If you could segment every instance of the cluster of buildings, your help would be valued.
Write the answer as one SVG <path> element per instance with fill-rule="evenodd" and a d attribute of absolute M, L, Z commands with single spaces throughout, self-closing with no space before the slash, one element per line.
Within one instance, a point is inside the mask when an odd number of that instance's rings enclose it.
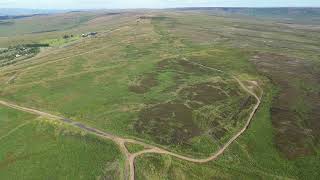
<path fill-rule="evenodd" d="M 97 35 L 99 33 L 95 32 L 90 32 L 88 33 L 80 35 L 83 37 L 92 37 Z"/>

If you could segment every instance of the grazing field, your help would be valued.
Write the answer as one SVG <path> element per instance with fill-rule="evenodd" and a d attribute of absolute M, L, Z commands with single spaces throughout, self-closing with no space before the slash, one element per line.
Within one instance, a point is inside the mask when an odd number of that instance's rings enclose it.
<path fill-rule="evenodd" d="M 0 122 L 1 126 L 0 137 L 1 146 L 0 151 L 0 179 L 46 179 L 49 177 L 53 179 L 93 179 L 98 178 L 115 179 L 123 177 L 122 163 L 122 157 L 117 147 L 112 143 L 85 133 L 80 130 L 66 126 L 53 120 L 49 120 L 13 110 L 0 106 Z"/>
<path fill-rule="evenodd" d="M 277 17 L 268 17 L 264 15 L 268 11 L 256 12 L 258 17 L 240 16 L 210 9 L 195 9 L 106 12 L 102 11 L 68 13 L 17 19 L 10 23 L 0 23 L 0 47 L 0 53 L 16 50 L 23 44 L 48 44 L 50 47 L 41 47 L 30 57 L 20 60 L 13 56 L 14 63 L 7 63 L 0 67 L 0 100 L 53 115 L 62 117 L 67 121 L 81 123 L 78 129 L 62 122 L 50 121 L 44 117 L 37 117 L 5 108 L 0 109 L 0 117 L 9 122 L 0 130 L 8 147 L 1 148 L 0 171 L 1 163 L 16 158 L 17 142 L 28 142 L 20 164 L 4 167 L 4 177 L 12 177 L 19 168 L 31 165 L 30 171 L 20 175 L 44 178 L 53 175 L 75 179 L 107 179 L 124 178 L 134 169 L 136 179 L 283 179 L 317 179 L 320 166 L 319 151 L 319 135 L 320 81 L 319 45 L 320 33 L 318 24 L 307 25 Z M 196 163 L 202 159 L 218 156 L 221 150 L 222 155 L 210 162 Z M 96 136 L 104 132 L 115 144 Z M 11 32 L 9 25 L 18 28 L 17 32 Z M 67 167 L 57 166 L 58 161 L 63 162 Z M 60 154 L 59 158 L 51 156 L 44 154 Z M 41 22 L 48 22 L 46 27 L 40 27 Z M 86 38 L 81 34 L 94 33 Z M 39 160 L 39 165 L 29 164 Z M 39 141 L 30 140 L 40 136 Z M 38 167 L 49 167 L 42 171 Z M 57 171 L 49 171 L 52 166 Z M 236 12 L 245 14 L 246 10 Z M 34 151 L 36 156 L 29 157 Z"/>

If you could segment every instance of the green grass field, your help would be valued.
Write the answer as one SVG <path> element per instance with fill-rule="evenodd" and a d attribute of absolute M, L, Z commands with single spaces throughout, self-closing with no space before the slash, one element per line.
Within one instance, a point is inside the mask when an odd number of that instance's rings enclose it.
<path fill-rule="evenodd" d="M 0 47 L 6 48 L 20 44 L 33 43 L 48 43 L 50 47 L 41 48 L 34 57 L 18 61 L 14 64 L 0 67 L 0 99 L 22 106 L 33 108 L 74 120 L 117 136 L 139 140 L 185 156 L 200 158 L 207 157 L 219 149 L 244 126 L 255 104 L 256 100 L 241 88 L 234 76 L 249 86 L 256 83 L 263 91 L 262 102 L 249 127 L 244 134 L 231 145 L 217 160 L 204 164 L 191 163 L 166 155 L 146 154 L 136 159 L 136 179 L 280 179 L 284 178 L 303 179 L 317 179 L 320 166 L 319 155 L 320 124 L 318 120 L 320 80 L 319 45 L 320 33 L 317 29 L 318 25 L 306 26 L 295 22 L 285 23 L 283 18 L 280 22 L 263 16 L 258 18 L 229 15 L 218 15 L 207 10 L 201 11 L 192 9 L 184 11 L 176 10 L 143 11 L 113 13 L 93 12 L 71 13 L 60 15 L 42 16 L 16 20 L 12 23 L 0 23 Z M 45 119 L 1 107 L 0 112 L 1 121 L 4 125 L 0 130 L 0 140 L 4 145 L 0 150 L 0 179 L 8 179 L 26 177 L 30 179 L 44 179 L 52 175 L 56 179 L 107 179 L 124 178 L 124 158 L 115 144 L 60 123 L 53 123 Z M 125 144 L 130 154 L 141 151 L 145 148 L 136 144 Z M 98 32 L 96 36 L 83 38 L 81 33 Z M 252 90 L 259 96 L 262 92 L 258 87 Z M 62 38 L 66 35 L 74 35 L 70 38 Z M 43 22 L 48 22 L 46 26 L 42 27 Z M 32 168 L 21 171 L 27 166 Z M 10 31 L 14 26 L 16 31 Z"/>
<path fill-rule="evenodd" d="M 0 138 L 1 145 L 0 152 L 0 179 L 45 179 L 49 178 L 56 179 L 83 179 L 108 178 L 115 179 L 123 177 L 122 165 L 122 156 L 116 145 L 111 142 L 101 139 L 89 134 L 84 133 L 77 129 L 55 122 L 31 115 L 6 108 L 1 106 L 0 109 L 0 121 L 1 125 Z"/>

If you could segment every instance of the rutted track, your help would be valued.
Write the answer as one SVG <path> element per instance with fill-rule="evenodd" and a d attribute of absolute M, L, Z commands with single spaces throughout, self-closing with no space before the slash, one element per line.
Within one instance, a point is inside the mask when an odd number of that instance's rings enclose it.
<path fill-rule="evenodd" d="M 20 106 L 15 104 L 0 100 L 0 104 L 9 107 L 22 111 L 58 120 L 70 125 L 77 127 L 85 131 L 107 139 L 114 141 L 119 147 L 122 152 L 126 157 L 125 172 L 125 177 L 131 180 L 135 179 L 134 162 L 135 158 L 141 155 L 149 153 L 153 153 L 170 155 L 180 159 L 196 163 L 205 163 L 214 160 L 218 157 L 238 138 L 246 131 L 250 124 L 253 117 L 259 106 L 261 102 L 262 92 L 261 88 L 261 97 L 259 97 L 251 90 L 247 87 L 237 78 L 233 76 L 233 77 L 239 84 L 241 88 L 256 99 L 257 101 L 250 114 L 244 127 L 236 134 L 225 144 L 218 150 L 210 156 L 208 158 L 202 159 L 193 158 L 177 154 L 161 148 L 151 145 L 145 143 L 137 140 L 120 137 L 100 130 L 72 120 L 70 119 L 54 115 L 49 113 L 34 109 Z M 135 153 L 130 153 L 125 146 L 125 143 L 134 143 L 139 144 L 143 146 L 148 149 Z M 206 66 L 198 63 L 192 62 L 193 64 L 216 71 L 223 72 L 223 71 Z M 191 62 L 185 59 L 185 61 Z M 257 85 L 256 88 L 260 88 Z M 254 86 L 256 84 L 251 84 Z"/>

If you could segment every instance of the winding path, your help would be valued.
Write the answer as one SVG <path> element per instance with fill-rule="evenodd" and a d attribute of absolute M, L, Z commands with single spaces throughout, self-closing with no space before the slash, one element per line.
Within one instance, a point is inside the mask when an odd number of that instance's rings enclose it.
<path fill-rule="evenodd" d="M 184 156 L 143 142 L 133 139 L 129 139 L 117 136 L 86 125 L 82 123 L 74 121 L 70 119 L 54 115 L 49 113 L 34 109 L 20 106 L 13 103 L 8 102 L 0 100 L 0 104 L 18 110 L 46 117 L 52 119 L 58 120 L 70 125 L 77 127 L 85 131 L 107 139 L 114 141 L 119 147 L 122 153 L 126 156 L 125 173 L 125 177 L 131 180 L 134 180 L 135 176 L 135 169 L 134 164 L 135 158 L 141 155 L 149 153 L 153 153 L 170 155 L 177 158 L 188 161 L 196 163 L 205 163 L 214 160 L 218 157 L 238 138 L 244 133 L 249 126 L 251 121 L 261 102 L 262 90 L 256 84 L 252 83 L 251 82 L 252 86 L 248 87 L 243 84 L 239 79 L 233 76 L 233 77 L 239 84 L 242 89 L 255 98 L 257 102 L 253 108 L 248 118 L 244 127 L 237 133 L 225 144 L 219 149 L 209 157 L 204 159 L 200 159 Z M 138 144 L 143 146 L 148 149 L 135 153 L 130 153 L 126 147 L 124 143 L 133 143 Z M 259 97 L 249 88 L 254 86 L 261 90 L 261 97 Z M 202 67 L 221 72 L 223 71 L 216 69 L 209 67 L 193 62 L 183 59 L 194 64 L 196 64 Z"/>

